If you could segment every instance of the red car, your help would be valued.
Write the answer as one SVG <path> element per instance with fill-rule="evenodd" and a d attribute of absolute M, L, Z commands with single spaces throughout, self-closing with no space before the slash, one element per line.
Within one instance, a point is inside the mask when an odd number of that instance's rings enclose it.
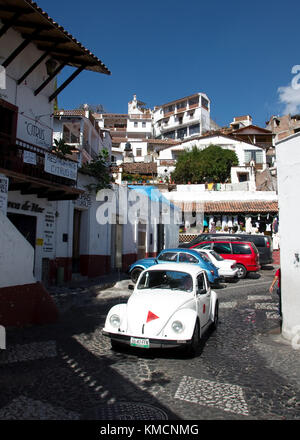
<path fill-rule="evenodd" d="M 212 249 L 219 254 L 225 259 L 229 259 L 236 260 L 238 269 L 239 269 L 237 274 L 238 278 L 245 278 L 248 272 L 255 272 L 259 271 L 261 267 L 259 261 L 259 254 L 257 249 L 255 245 L 251 242 L 242 241 L 212 240 L 208 240 L 197 244 L 190 247 L 192 249 Z"/>

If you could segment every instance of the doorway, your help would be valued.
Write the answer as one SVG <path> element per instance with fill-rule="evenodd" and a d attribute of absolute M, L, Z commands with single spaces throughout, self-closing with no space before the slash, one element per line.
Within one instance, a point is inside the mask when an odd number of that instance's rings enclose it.
<path fill-rule="evenodd" d="M 72 262 L 72 273 L 79 273 L 80 271 L 80 239 L 81 219 L 82 211 L 77 209 L 74 209 L 73 226 L 73 241 Z"/>
<path fill-rule="evenodd" d="M 119 219 L 117 216 L 116 223 L 117 224 L 111 224 L 111 269 L 113 270 L 118 269 L 122 270 L 122 265 L 123 243 L 123 225 L 119 223 Z"/>
<path fill-rule="evenodd" d="M 30 243 L 34 250 L 34 263 L 33 267 L 35 268 L 35 251 L 36 239 L 37 217 L 33 216 L 21 214 L 17 214 L 8 212 L 7 215 L 8 218 L 18 230 L 26 239 Z M 34 275 L 36 270 L 33 270 Z"/>
<path fill-rule="evenodd" d="M 145 258 L 146 252 L 146 225 L 144 224 L 138 223 L 137 228 L 138 228 L 137 233 L 137 259 L 140 259 Z"/>

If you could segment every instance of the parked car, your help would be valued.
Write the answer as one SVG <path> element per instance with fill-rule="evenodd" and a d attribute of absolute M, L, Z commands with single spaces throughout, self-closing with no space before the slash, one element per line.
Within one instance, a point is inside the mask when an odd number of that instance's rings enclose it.
<path fill-rule="evenodd" d="M 103 335 L 111 339 L 112 348 L 117 348 L 119 344 L 124 344 L 145 349 L 150 348 L 157 348 L 185 346 L 192 352 L 196 350 L 203 334 L 210 326 L 217 327 L 218 321 L 218 310 L 219 304 L 217 294 L 211 289 L 206 272 L 197 265 L 187 264 L 167 263 L 153 266 L 142 272 L 135 286 L 131 285 L 133 292 L 129 298 L 127 304 L 123 303 L 113 306 L 108 313 L 103 331 Z"/>
<path fill-rule="evenodd" d="M 206 240 L 233 240 L 253 242 L 259 252 L 260 262 L 261 266 L 273 263 L 273 245 L 271 236 L 255 234 L 240 234 L 236 233 L 232 234 L 218 233 L 206 233 L 199 235 L 189 243 L 182 243 L 178 246 L 181 248 L 190 248 L 190 247 Z"/>
<path fill-rule="evenodd" d="M 238 269 L 237 276 L 239 278 L 245 278 L 248 272 L 256 272 L 260 270 L 259 254 L 257 249 L 255 245 L 251 242 L 224 240 L 207 240 L 193 246 L 192 245 L 192 249 L 211 249 L 226 259 L 236 260 L 236 265 Z"/>
<path fill-rule="evenodd" d="M 157 258 L 148 258 L 137 260 L 136 262 L 129 266 L 128 273 L 135 284 L 139 276 L 142 271 L 154 265 L 159 264 L 170 262 L 179 263 L 187 263 L 196 264 L 207 272 L 208 277 L 210 284 L 217 284 L 219 281 L 219 275 L 217 267 L 210 262 L 205 261 L 195 250 L 174 248 L 172 249 L 166 249 L 161 251 Z"/>
<path fill-rule="evenodd" d="M 220 278 L 226 280 L 231 280 L 235 278 L 237 278 L 238 268 L 236 264 L 236 260 L 226 259 L 224 259 L 221 255 L 217 253 L 213 250 L 205 249 L 200 249 L 196 251 L 198 251 L 202 258 L 208 258 L 218 269 Z"/>

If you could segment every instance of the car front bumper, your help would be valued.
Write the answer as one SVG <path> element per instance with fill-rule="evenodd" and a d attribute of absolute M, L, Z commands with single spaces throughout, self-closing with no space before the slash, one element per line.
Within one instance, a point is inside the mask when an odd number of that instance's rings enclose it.
<path fill-rule="evenodd" d="M 191 340 L 172 340 L 153 338 L 146 338 L 145 336 L 145 339 L 149 340 L 149 347 L 146 348 L 163 348 L 178 347 L 187 345 L 191 343 Z M 112 333 L 102 330 L 102 334 L 105 336 L 118 343 L 127 345 L 131 346 L 131 337 L 136 337 L 132 335 L 128 335 Z M 139 336 L 135 338 L 141 339 L 144 337 Z M 144 348 L 142 347 L 136 347 L 135 345 L 135 348 Z"/>

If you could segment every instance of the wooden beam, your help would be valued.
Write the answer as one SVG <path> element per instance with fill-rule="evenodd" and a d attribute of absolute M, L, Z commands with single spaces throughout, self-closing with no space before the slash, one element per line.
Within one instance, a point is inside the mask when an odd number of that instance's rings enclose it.
<path fill-rule="evenodd" d="M 74 72 L 72 74 L 56 91 L 49 97 L 49 102 L 50 102 L 57 97 L 58 94 L 68 85 L 87 67 L 85 65 L 80 67 Z"/>
<path fill-rule="evenodd" d="M 33 72 L 36 68 L 49 54 L 51 50 L 50 48 L 49 51 L 47 51 L 31 66 L 22 76 L 17 82 L 18 86 L 19 85 L 27 78 L 29 74 Z"/>
<path fill-rule="evenodd" d="M 37 96 L 49 83 L 64 67 L 68 64 L 68 60 L 58 66 L 52 74 L 48 76 L 48 78 L 35 90 L 34 95 Z"/>
<path fill-rule="evenodd" d="M 31 42 L 40 31 L 41 30 L 36 30 L 21 43 L 11 54 L 2 64 L 2 65 L 5 69 Z"/>
<path fill-rule="evenodd" d="M 9 28 L 13 26 L 18 20 L 21 14 L 21 12 L 19 11 L 15 13 L 11 19 L 5 22 L 4 23 L 0 30 L 0 38 L 7 32 Z"/>

